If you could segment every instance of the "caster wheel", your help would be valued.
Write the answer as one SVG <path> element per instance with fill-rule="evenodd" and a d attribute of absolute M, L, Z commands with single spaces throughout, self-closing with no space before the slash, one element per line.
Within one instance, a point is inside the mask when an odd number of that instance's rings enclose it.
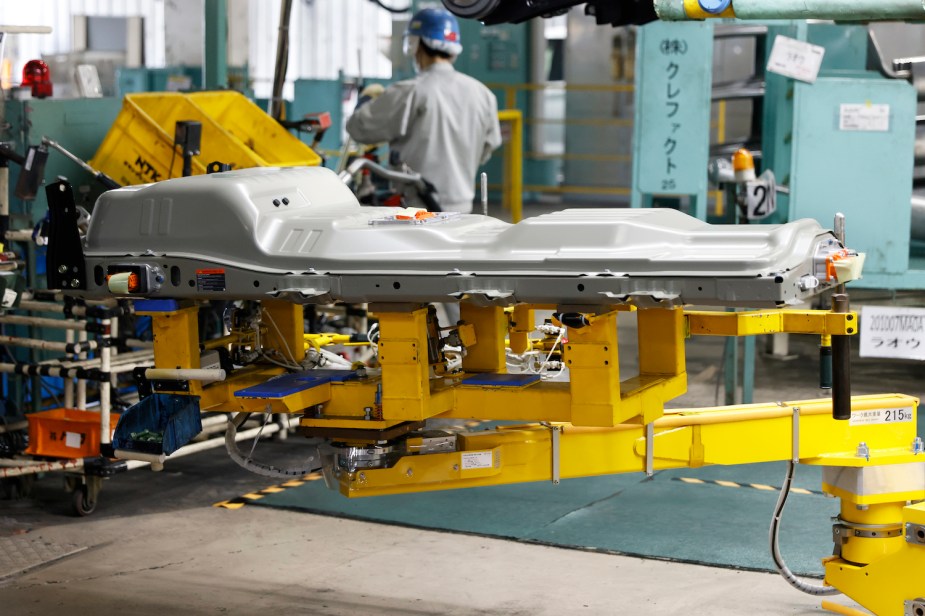
<path fill-rule="evenodd" d="M 72 502 L 75 513 L 79 516 L 83 517 L 92 514 L 95 510 L 97 503 L 96 499 L 91 499 L 86 486 L 82 486 L 72 492 Z"/>

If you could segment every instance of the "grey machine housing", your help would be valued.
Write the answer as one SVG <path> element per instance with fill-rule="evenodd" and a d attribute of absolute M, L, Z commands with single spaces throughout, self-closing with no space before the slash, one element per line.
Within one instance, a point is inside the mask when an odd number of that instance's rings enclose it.
<path fill-rule="evenodd" d="M 257 168 L 175 179 L 105 192 L 96 203 L 84 243 L 87 297 L 112 296 L 107 280 L 110 274 L 130 271 L 141 275 L 141 289 L 127 295 L 152 298 L 247 299 L 285 298 L 299 303 L 471 301 L 480 304 L 636 305 L 695 304 L 720 306 L 777 307 L 799 303 L 842 281 L 826 280 L 826 257 L 843 248 L 833 234 L 811 219 L 780 225 L 711 225 L 672 209 L 570 209 L 509 224 L 487 216 L 440 214 L 421 220 L 403 208 L 363 207 L 338 177 L 327 168 L 293 168 Z"/>

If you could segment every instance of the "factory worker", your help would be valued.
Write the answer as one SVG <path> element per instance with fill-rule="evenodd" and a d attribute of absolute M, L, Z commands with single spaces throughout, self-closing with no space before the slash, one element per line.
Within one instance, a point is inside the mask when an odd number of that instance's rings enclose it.
<path fill-rule="evenodd" d="M 354 140 L 366 144 L 388 142 L 390 147 L 390 165 L 400 167 L 402 163 L 419 173 L 436 187 L 442 211 L 469 213 L 472 209 L 477 169 L 501 143 L 496 99 L 493 93 L 476 79 L 458 72 L 453 68 L 453 61 L 462 51 L 459 26 L 455 16 L 443 9 L 426 8 L 416 13 L 409 22 L 404 41 L 405 53 L 413 57 L 418 75 L 414 78 L 396 83 L 385 89 L 380 86 L 368 86 L 360 95 L 370 100 L 360 106 L 347 123 L 347 131 Z"/>

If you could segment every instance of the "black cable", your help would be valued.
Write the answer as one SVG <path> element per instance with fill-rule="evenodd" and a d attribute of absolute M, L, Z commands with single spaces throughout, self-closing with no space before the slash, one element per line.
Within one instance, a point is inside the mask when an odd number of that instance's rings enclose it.
<path fill-rule="evenodd" d="M 412 6 L 411 4 L 404 8 L 399 8 L 391 7 L 387 5 L 381 0 L 370 0 L 381 8 L 391 13 L 395 14 L 399 14 L 411 12 Z"/>
<path fill-rule="evenodd" d="M 769 532 L 769 540 L 772 557 L 778 572 L 790 585 L 804 593 L 816 596 L 828 596 L 841 594 L 841 591 L 834 587 L 817 585 L 806 582 L 796 577 L 785 563 L 779 549 L 779 534 L 781 519 L 792 484 L 796 464 L 789 460 L 787 474 L 776 505 Z"/>
<path fill-rule="evenodd" d="M 251 413 L 243 412 L 230 418 L 226 431 L 225 440 L 226 450 L 233 461 L 243 468 L 253 473 L 267 477 L 282 478 L 289 478 L 298 477 L 322 470 L 321 466 L 309 465 L 302 467 L 278 467 L 272 464 L 259 462 L 252 459 L 250 455 L 246 456 L 238 449 L 236 441 L 237 431 L 249 417 Z M 315 455 L 308 457 L 307 463 L 314 461 Z M 259 433 L 254 442 L 254 446 L 260 437 Z"/>

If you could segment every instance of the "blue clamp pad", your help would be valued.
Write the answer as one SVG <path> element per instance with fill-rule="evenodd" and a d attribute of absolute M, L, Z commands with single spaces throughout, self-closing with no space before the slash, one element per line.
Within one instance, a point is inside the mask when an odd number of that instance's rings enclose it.
<path fill-rule="evenodd" d="M 467 378 L 462 381 L 462 385 L 484 386 L 495 387 L 526 387 L 541 380 L 541 376 L 536 374 L 479 374 Z"/>
<path fill-rule="evenodd" d="M 136 312 L 173 312 L 179 310 L 180 305 L 178 301 L 173 299 L 138 299 L 134 301 L 134 308 Z"/>
<path fill-rule="evenodd" d="M 327 379 L 325 382 L 341 382 L 358 379 L 358 375 L 352 370 L 326 369 L 313 369 L 313 370 L 297 373 L 299 378 L 309 380 L 317 380 L 322 378 Z"/>
<path fill-rule="evenodd" d="M 313 388 L 331 382 L 342 382 L 356 377 L 355 372 L 348 370 L 327 370 L 319 369 L 283 375 L 273 378 L 263 383 L 234 392 L 235 397 L 250 398 L 281 398 Z"/>

